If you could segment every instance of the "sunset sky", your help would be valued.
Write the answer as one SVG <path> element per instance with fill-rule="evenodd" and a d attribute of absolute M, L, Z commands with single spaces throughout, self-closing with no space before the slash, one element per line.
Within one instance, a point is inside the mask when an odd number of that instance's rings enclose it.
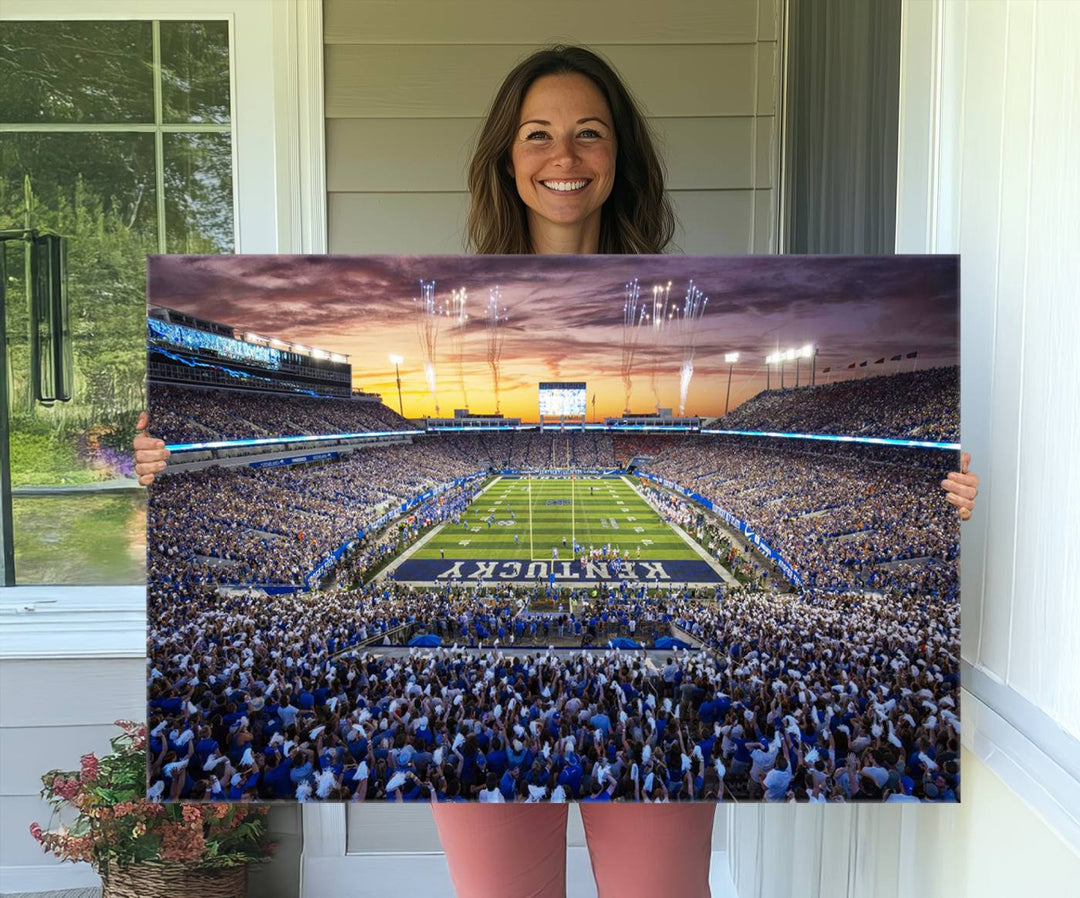
<path fill-rule="evenodd" d="M 500 363 L 500 406 L 503 414 L 536 421 L 538 381 L 587 381 L 590 417 L 604 418 L 624 411 L 624 339 L 636 336 L 629 409 L 636 413 L 655 412 L 654 373 L 661 406 L 679 410 L 680 370 L 693 342 L 693 370 L 685 413 L 712 416 L 723 413 L 728 372 L 723 354 L 738 351 L 731 387 L 731 408 L 766 388 L 766 354 L 811 343 L 818 347 L 817 382 L 912 369 L 912 360 L 874 365 L 877 358 L 918 351 L 918 368 L 959 364 L 959 290 L 957 257 L 644 256 L 154 256 L 149 263 L 149 303 L 235 326 L 254 333 L 350 356 L 355 387 L 382 394 L 385 403 L 397 410 L 398 398 L 390 353 L 400 355 L 404 412 L 407 417 L 433 416 L 436 405 L 423 370 L 426 357 L 419 327 L 420 281 L 435 281 L 435 304 L 448 306 L 452 289 L 466 288 L 468 323 L 459 329 L 451 318 L 439 318 L 435 350 L 436 398 L 442 416 L 466 405 L 477 415 L 496 410 L 486 314 L 490 289 L 498 285 L 507 314 Z M 632 335 L 623 326 L 627 283 L 636 277 L 640 285 L 640 301 L 652 308 L 653 286 L 670 284 L 669 306 L 681 309 L 690 279 L 708 299 L 698 326 L 681 328 L 670 322 L 658 333 L 645 325 Z M 785 364 L 785 385 L 794 385 L 795 365 Z M 809 365 L 801 363 L 799 383 L 807 383 Z M 866 360 L 871 364 L 850 372 L 845 366 Z M 779 372 L 774 366 L 772 387 L 778 386 Z"/>

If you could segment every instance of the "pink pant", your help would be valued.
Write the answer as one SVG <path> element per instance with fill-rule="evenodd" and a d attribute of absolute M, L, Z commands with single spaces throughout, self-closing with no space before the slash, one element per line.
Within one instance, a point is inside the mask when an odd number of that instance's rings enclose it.
<path fill-rule="evenodd" d="M 435 820 L 458 898 L 564 898 L 566 889 L 566 844 L 567 804 L 519 804 L 489 805 L 444 803 L 432 806 Z M 715 803 L 645 804 L 608 804 L 584 803 L 580 806 L 599 898 L 633 898 L 657 895 L 684 898 L 707 898 L 713 816 Z"/>

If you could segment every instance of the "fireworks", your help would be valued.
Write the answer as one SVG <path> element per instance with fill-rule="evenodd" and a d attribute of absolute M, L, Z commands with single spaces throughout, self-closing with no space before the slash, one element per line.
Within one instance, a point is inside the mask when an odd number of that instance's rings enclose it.
<path fill-rule="evenodd" d="M 694 369 L 694 359 L 697 337 L 708 299 L 690 280 L 681 309 L 677 310 L 677 323 L 678 341 L 682 351 L 682 365 L 680 371 L 680 392 L 679 415 L 684 415 L 687 395 Z"/>
<path fill-rule="evenodd" d="M 487 343 L 487 351 L 488 363 L 492 371 L 493 387 L 496 403 L 496 414 L 500 414 L 500 364 L 505 333 L 504 328 L 508 319 L 506 307 L 501 304 L 501 291 L 497 286 L 489 290 L 489 298 L 486 317 L 488 338 Z"/>
<path fill-rule="evenodd" d="M 626 413 L 630 413 L 630 397 L 632 389 L 632 371 L 642 324 L 648 320 L 648 309 L 645 303 L 639 303 L 641 290 L 638 281 L 635 279 L 626 285 L 624 306 L 622 361 L 621 372 L 625 395 L 624 406 Z"/>
<path fill-rule="evenodd" d="M 424 369 L 427 382 L 435 407 L 435 416 L 439 417 L 439 408 L 436 384 L 437 345 L 442 311 L 437 304 L 435 297 L 435 281 L 420 281 L 421 295 L 419 299 L 414 299 L 414 304 L 418 333 L 424 357 Z"/>
<path fill-rule="evenodd" d="M 653 348 L 651 378 L 651 384 L 658 413 L 661 406 L 659 394 L 658 381 L 660 367 L 663 355 L 662 351 L 666 324 L 674 313 L 669 304 L 671 281 L 664 285 L 654 286 L 651 313 L 651 323 L 653 339 Z"/>
<path fill-rule="evenodd" d="M 468 399 L 463 370 L 463 364 L 466 328 L 468 316 L 466 310 L 467 294 L 466 289 L 463 287 L 458 290 L 451 292 L 451 299 L 446 314 L 453 319 L 452 341 L 454 354 L 457 362 L 458 378 L 463 398 L 464 407 L 468 409 Z"/>

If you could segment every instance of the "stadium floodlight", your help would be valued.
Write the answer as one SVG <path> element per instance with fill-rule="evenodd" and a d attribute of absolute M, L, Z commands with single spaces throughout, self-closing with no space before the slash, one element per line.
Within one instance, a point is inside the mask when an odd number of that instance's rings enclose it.
<path fill-rule="evenodd" d="M 806 344 L 802 349 L 803 357 L 811 359 L 811 373 L 810 386 L 816 385 L 816 358 L 818 351 L 817 346 L 813 344 Z"/>
<path fill-rule="evenodd" d="M 292 351 L 300 353 L 308 353 L 310 350 L 306 346 L 299 344 L 289 344 Z"/>
<path fill-rule="evenodd" d="M 796 389 L 800 384 L 800 363 L 801 359 L 812 359 L 816 361 L 816 347 L 812 344 L 806 344 L 796 351 L 796 358 Z M 814 373 L 812 368 L 811 385 L 813 385 Z"/>
<path fill-rule="evenodd" d="M 724 358 L 729 367 L 729 374 L 727 388 L 727 394 L 725 404 L 725 415 L 728 413 L 733 365 L 738 362 L 739 356 L 739 352 L 730 352 L 725 354 Z"/>
<path fill-rule="evenodd" d="M 794 348 L 790 348 L 779 353 L 780 370 L 781 378 L 781 389 L 785 389 L 784 376 L 784 362 L 795 360 L 797 364 L 798 354 Z"/>
<path fill-rule="evenodd" d="M 400 372 L 400 366 L 404 360 L 402 356 L 395 354 L 389 354 L 389 361 L 395 366 L 397 390 L 399 397 L 399 414 L 404 418 L 403 410 L 402 391 Z"/>

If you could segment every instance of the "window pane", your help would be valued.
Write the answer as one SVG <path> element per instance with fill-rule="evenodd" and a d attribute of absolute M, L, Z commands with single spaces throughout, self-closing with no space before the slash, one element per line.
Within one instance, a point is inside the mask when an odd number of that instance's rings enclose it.
<path fill-rule="evenodd" d="M 75 22 L 5 22 L 0 30 L 0 121 L 7 123 L 154 123 L 151 22 Z"/>
<path fill-rule="evenodd" d="M 154 171 L 154 135 L 147 133 L 22 133 L 0 132 L 0 227 L 23 226 L 27 220 L 26 177 L 33 195 L 31 225 L 71 236 L 78 230 L 90 227 L 90 219 L 105 221 L 110 232 L 147 252 L 156 252 L 156 181 Z"/>
<path fill-rule="evenodd" d="M 145 255 L 157 249 L 154 174 L 154 139 L 152 134 L 0 134 L 0 229 L 29 225 L 68 237 L 67 278 L 74 367 L 74 399 L 48 407 L 35 401 L 31 379 L 23 242 L 7 241 L 5 324 L 8 347 L 12 481 L 16 491 L 14 530 L 17 582 L 85 583 L 104 582 L 138 582 L 138 570 L 127 556 L 138 522 L 133 516 L 143 497 L 80 495 L 18 497 L 18 487 L 55 487 L 133 479 L 130 443 L 136 417 L 144 402 Z"/>
<path fill-rule="evenodd" d="M 16 539 L 16 571 L 19 584 L 67 584 L 71 585 L 136 584 L 145 581 L 146 519 L 145 491 L 133 490 L 124 494 L 38 496 L 13 499 L 13 523 Z"/>
<path fill-rule="evenodd" d="M 233 217 L 231 136 L 227 134 L 164 134 L 166 236 L 166 253 L 231 253 L 234 245 Z"/>
<path fill-rule="evenodd" d="M 163 121 L 167 123 L 228 123 L 230 119 L 230 92 L 228 23 L 224 21 L 190 22 L 163 21 L 160 26 L 162 77 Z"/>

